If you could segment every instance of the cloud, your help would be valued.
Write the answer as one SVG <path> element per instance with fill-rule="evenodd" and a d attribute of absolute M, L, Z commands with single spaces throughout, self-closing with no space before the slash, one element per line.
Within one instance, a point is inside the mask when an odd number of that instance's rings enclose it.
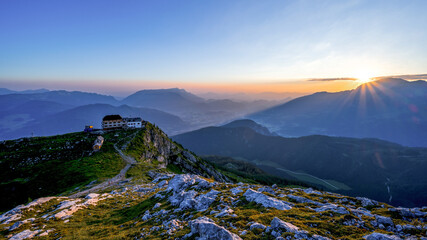
<path fill-rule="evenodd" d="M 407 74 L 405 75 L 400 75 L 380 76 L 371 78 L 373 79 L 373 80 L 385 78 L 401 78 L 407 80 L 427 80 L 427 74 Z M 337 78 L 316 78 L 306 79 L 306 81 L 354 81 L 358 80 L 358 78 L 344 77 L 341 77 Z"/>
<path fill-rule="evenodd" d="M 307 79 L 307 81 L 355 81 L 359 79 L 356 78 L 342 77 L 340 78 L 317 78 Z"/>
<path fill-rule="evenodd" d="M 393 77 L 400 78 L 408 80 L 416 80 L 418 79 L 423 80 L 427 79 L 427 74 L 409 74 L 405 75 L 401 75 L 387 76 L 388 77 Z"/>

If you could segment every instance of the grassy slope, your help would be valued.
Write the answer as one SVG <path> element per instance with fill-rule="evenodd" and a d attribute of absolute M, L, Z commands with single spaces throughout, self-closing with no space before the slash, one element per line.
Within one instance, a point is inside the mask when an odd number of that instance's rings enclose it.
<path fill-rule="evenodd" d="M 180 216 L 184 212 L 170 213 L 146 221 L 140 220 L 146 209 L 152 213 L 165 209 L 173 212 L 175 208 L 170 205 L 166 198 L 160 199 L 152 197 L 160 188 L 156 191 L 145 195 L 130 191 L 105 200 L 96 205 L 76 212 L 68 223 L 61 220 L 40 221 L 34 224 L 38 226 L 46 225 L 46 229 L 55 229 L 48 237 L 61 237 L 61 239 L 162 239 L 169 237 L 165 230 L 151 231 L 150 235 L 141 238 L 141 233 L 148 233 L 153 226 L 162 226 L 162 222 L 168 219 L 169 214 Z M 371 218 L 364 216 L 365 225 L 369 230 L 361 229 L 354 226 L 343 226 L 344 221 L 358 218 L 351 214 L 337 214 L 332 212 L 318 213 L 307 208 L 315 205 L 296 203 L 293 209 L 286 211 L 265 208 L 252 202 L 248 202 L 242 197 L 243 193 L 239 193 L 236 197 L 241 197 L 242 201 L 233 207 L 237 217 L 228 216 L 219 218 L 209 212 L 217 209 L 220 204 L 219 198 L 205 211 L 201 212 L 185 210 L 184 216 L 193 215 L 192 220 L 202 216 L 207 216 L 230 231 L 237 234 L 242 230 L 250 228 L 246 224 L 253 221 L 266 225 L 270 225 L 272 218 L 277 217 L 313 234 L 317 234 L 335 239 L 360 239 L 374 229 L 370 223 Z M 55 209 L 59 201 L 53 200 L 46 204 L 24 214 L 24 219 L 37 216 L 41 216 Z M 301 191 L 293 191 L 292 194 L 322 202 L 326 200 L 331 203 L 344 198 L 326 193 L 322 196 L 308 195 Z M 213 188 L 221 193 L 225 203 L 231 206 L 230 189 L 240 185 L 229 185 L 219 184 Z M 249 230 L 243 239 L 274 239 L 270 234 L 262 235 L 259 229 Z M 395 217 L 392 212 L 388 211 L 389 206 L 385 205 L 386 208 L 373 208 L 372 213 Z M 173 238 L 181 237 L 191 231 L 185 224 L 183 229 L 174 233 Z M 403 225 L 409 223 L 397 218 L 393 218 L 394 223 Z M 414 230 L 412 234 L 422 235 L 426 230 Z M 162 203 L 158 209 L 151 210 L 156 203 Z M 360 204 L 356 199 L 347 196 L 347 199 Z M 284 193 L 289 193 L 287 188 L 278 190 Z M 0 235 L 10 234 L 6 231 L 0 232 Z M 278 197 L 286 201 L 293 201 L 283 197 Z M 376 230 L 377 232 L 388 233 L 382 230 Z M 422 223 L 416 222 L 411 222 L 415 225 Z M 237 228 L 231 228 L 230 223 Z"/>
<path fill-rule="evenodd" d="M 271 175 L 265 172 L 259 168 L 252 164 L 242 160 L 238 160 L 231 158 L 227 157 L 215 156 L 203 156 L 202 158 L 212 164 L 224 174 L 231 179 L 236 182 L 240 182 L 260 184 L 269 185 L 276 184 L 280 186 L 310 186 L 316 188 L 320 187 L 317 185 L 310 185 L 297 180 L 290 180 L 290 178 L 286 176 L 282 177 Z"/>
<path fill-rule="evenodd" d="M 7 141 L 0 143 L 0 183 L 0 192 L 2 192 L 0 199 L 0 211 L 6 210 L 19 204 L 25 203 L 29 200 L 43 196 L 56 195 L 87 184 L 95 180 L 100 181 L 115 175 L 126 165 L 115 151 L 113 146 L 116 141 L 132 133 L 132 131 L 122 131 L 117 138 L 114 132 L 104 134 L 105 141 L 101 151 L 94 153 L 92 151 L 92 145 L 97 135 L 81 133 L 73 133 L 49 137 L 28 138 L 17 140 Z"/>

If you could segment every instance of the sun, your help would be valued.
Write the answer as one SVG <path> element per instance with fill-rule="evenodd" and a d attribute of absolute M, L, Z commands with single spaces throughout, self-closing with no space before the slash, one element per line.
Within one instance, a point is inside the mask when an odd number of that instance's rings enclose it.
<path fill-rule="evenodd" d="M 366 73 L 361 73 L 357 75 L 357 82 L 360 84 L 362 84 L 370 82 L 373 80 L 372 74 Z"/>

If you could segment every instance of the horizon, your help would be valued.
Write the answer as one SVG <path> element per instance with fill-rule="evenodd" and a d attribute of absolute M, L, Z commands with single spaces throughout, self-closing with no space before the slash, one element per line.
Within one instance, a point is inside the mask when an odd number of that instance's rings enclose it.
<path fill-rule="evenodd" d="M 290 97 L 293 98 L 320 92 L 338 92 L 352 90 L 365 83 L 378 80 L 384 78 L 400 78 L 407 81 L 419 81 L 417 80 L 427 81 L 427 74 L 413 74 L 409 75 L 371 77 L 368 81 L 360 81 L 359 79 L 343 78 L 317 78 L 300 80 L 305 84 L 310 85 L 315 85 L 308 88 L 298 88 L 305 91 L 277 91 L 277 85 L 291 86 L 295 82 L 284 82 L 261 84 L 270 88 L 263 87 L 259 90 L 260 84 L 254 84 L 240 85 L 242 90 L 232 90 L 228 89 L 224 91 L 224 86 L 229 88 L 232 84 L 222 86 L 217 88 L 206 85 L 200 88 L 192 86 L 179 84 L 173 85 L 173 83 L 167 84 L 154 84 L 150 87 L 134 88 L 138 86 L 132 86 L 132 90 L 128 89 L 114 92 L 107 89 L 103 89 L 98 85 L 93 85 L 90 87 L 80 87 L 71 85 L 61 88 L 54 85 L 37 83 L 31 84 L 22 84 L 14 82 L 10 82 L 2 85 L 1 88 L 5 88 L 14 91 L 42 90 L 55 91 L 76 91 L 94 93 L 111 96 L 121 99 L 142 90 L 157 90 L 182 89 L 190 93 L 209 99 L 209 98 L 216 99 L 226 98 L 240 100 L 279 100 Z M 301 82 L 296 85 L 302 86 Z M 319 89 L 320 84 L 323 88 Z M 338 81 L 342 84 L 337 84 Z"/>

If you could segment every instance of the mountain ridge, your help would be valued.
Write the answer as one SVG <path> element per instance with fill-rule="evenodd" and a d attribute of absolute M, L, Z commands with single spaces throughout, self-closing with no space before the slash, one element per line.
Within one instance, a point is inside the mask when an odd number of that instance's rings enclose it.
<path fill-rule="evenodd" d="M 252 114 L 246 117 L 262 124 L 282 136 L 289 137 L 319 134 L 324 135 L 363 138 L 378 138 L 402 144 L 407 146 L 422 147 L 427 147 L 427 137 L 420 133 L 427 129 L 427 82 L 423 81 L 409 82 L 402 79 L 386 78 L 377 81 L 366 83 L 353 90 L 332 93 L 322 92 L 294 99 L 284 104 Z"/>

